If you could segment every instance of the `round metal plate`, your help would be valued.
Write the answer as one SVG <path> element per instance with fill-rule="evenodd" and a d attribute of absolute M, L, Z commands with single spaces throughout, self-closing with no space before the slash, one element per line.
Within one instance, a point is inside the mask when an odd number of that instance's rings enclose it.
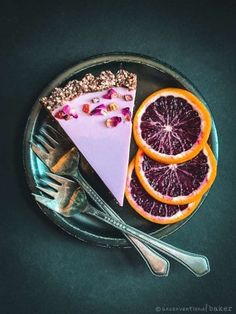
<path fill-rule="evenodd" d="M 27 181 L 32 192 L 39 193 L 36 187 L 40 178 L 47 170 L 44 164 L 35 156 L 30 147 L 30 143 L 40 127 L 48 123 L 51 123 L 47 113 L 38 102 L 40 98 L 49 94 L 52 89 L 57 86 L 64 86 L 69 80 L 76 79 L 80 79 L 87 73 L 97 74 L 103 70 L 110 70 L 114 72 L 121 68 L 126 69 L 137 74 L 138 78 L 137 96 L 135 103 L 137 108 L 144 98 L 156 90 L 166 87 L 180 87 L 188 90 L 195 94 L 208 107 L 206 102 L 191 82 L 176 70 L 160 61 L 149 57 L 135 54 L 125 53 L 113 53 L 92 57 L 79 63 L 61 74 L 50 83 L 42 93 L 34 105 L 30 114 L 25 130 L 23 148 L 23 159 Z M 129 247 L 129 244 L 125 237 L 118 231 L 88 216 L 82 214 L 80 218 L 66 218 L 38 204 L 44 213 L 57 225 L 65 231 L 73 236 L 82 240 L 94 243 L 97 245 L 108 247 Z M 134 212 L 126 201 L 122 209 L 117 205 L 104 185 L 96 175 L 92 175 L 81 167 L 81 171 L 87 180 L 105 200 L 121 217 L 125 221 L 129 224 L 141 230 L 158 238 L 162 238 L 172 233 L 177 230 L 187 222 L 193 215 L 178 223 L 164 226 L 151 223 L 147 221 Z M 217 160 L 218 158 L 218 139 L 214 119 L 209 143 Z M 137 149 L 133 140 L 131 146 L 130 160 L 133 157 Z M 202 201 L 205 199 L 205 195 Z"/>

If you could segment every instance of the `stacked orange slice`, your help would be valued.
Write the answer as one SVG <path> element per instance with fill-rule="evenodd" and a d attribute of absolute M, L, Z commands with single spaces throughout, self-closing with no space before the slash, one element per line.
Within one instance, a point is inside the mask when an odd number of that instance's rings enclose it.
<path fill-rule="evenodd" d="M 176 88 L 166 88 L 158 91 L 146 98 L 139 108 L 134 118 L 133 129 L 134 138 L 139 148 L 134 161 L 130 162 L 126 190 L 126 197 L 130 205 L 140 214 L 145 218 L 151 221 L 163 224 L 174 223 L 183 219 L 190 215 L 198 205 L 201 198 L 209 189 L 213 183 L 216 176 L 216 172 L 217 166 L 215 158 L 207 142 L 211 129 L 211 116 L 204 104 L 195 96 L 191 93 L 185 90 Z"/>

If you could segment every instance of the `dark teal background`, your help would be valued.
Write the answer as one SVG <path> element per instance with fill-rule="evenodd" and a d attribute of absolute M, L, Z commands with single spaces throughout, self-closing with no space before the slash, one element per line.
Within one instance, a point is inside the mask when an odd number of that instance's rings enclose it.
<path fill-rule="evenodd" d="M 46 4 L 41 1 L 0 1 L 0 22 L 1 44 L 0 54 L 1 88 L 1 164 L 0 257 L 0 313 L 37 314 L 138 313 L 156 313 L 155 307 L 172 306 L 232 306 L 236 312 L 235 293 L 235 267 L 236 165 L 236 79 L 236 7 L 233 1 L 88 1 L 50 1 Z M 154 278 L 134 250 L 105 249 L 82 243 L 62 232 L 43 215 L 32 199 L 26 185 L 21 156 L 23 132 L 27 117 L 38 94 L 57 74 L 84 58 L 97 54 L 112 51 L 126 51 L 150 55 L 174 66 L 191 80 L 207 100 L 217 125 L 220 144 L 220 160 L 217 180 L 203 206 L 188 224 L 165 240 L 172 244 L 208 256 L 211 264 L 211 273 L 199 279 L 175 262 L 171 261 L 171 271 L 168 278 Z"/>

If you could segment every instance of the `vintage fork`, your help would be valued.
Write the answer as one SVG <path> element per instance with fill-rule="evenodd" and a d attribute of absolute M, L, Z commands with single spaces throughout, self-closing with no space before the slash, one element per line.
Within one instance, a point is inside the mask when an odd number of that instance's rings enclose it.
<path fill-rule="evenodd" d="M 38 186 L 38 189 L 50 196 L 52 199 L 41 195 L 33 194 L 36 200 L 42 204 L 64 216 L 68 217 L 78 214 L 87 214 L 93 216 L 102 221 L 111 225 L 121 231 L 134 237 L 158 250 L 179 262 L 183 265 L 198 277 L 202 276 L 209 272 L 209 264 L 207 258 L 203 256 L 183 251 L 161 241 L 137 229 L 132 227 L 127 224 L 116 219 L 96 209 L 88 202 L 86 194 L 82 188 L 76 182 L 63 177 L 50 173 L 45 174 L 54 180 L 54 182 L 48 181 L 43 181 L 45 187 Z"/>
<path fill-rule="evenodd" d="M 48 125 L 39 130 L 39 135 L 35 135 L 35 138 L 42 147 L 41 147 L 34 142 L 31 145 L 33 151 L 46 165 L 53 173 L 70 176 L 83 188 L 98 206 L 102 210 L 112 217 L 122 221 L 120 217 L 113 210 L 97 193 L 87 182 L 83 177 L 79 170 L 79 152 L 68 139 L 67 136 L 64 136 L 52 127 Z M 137 239 L 124 233 L 127 238 L 140 254 L 153 274 L 159 276 L 168 276 L 170 264 L 168 260 L 152 249 Z"/>

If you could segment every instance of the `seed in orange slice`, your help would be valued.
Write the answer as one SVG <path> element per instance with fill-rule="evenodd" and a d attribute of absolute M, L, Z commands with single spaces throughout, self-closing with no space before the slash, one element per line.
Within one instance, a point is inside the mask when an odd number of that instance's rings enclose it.
<path fill-rule="evenodd" d="M 211 186 L 216 176 L 216 172 L 217 166 L 215 158 L 208 144 L 206 144 L 201 152 L 197 156 L 192 159 L 179 164 L 166 164 L 153 160 L 145 154 L 142 150 L 138 150 L 135 159 L 135 170 L 140 182 L 146 191 L 154 198 L 162 202 L 169 204 L 187 204 L 192 202 L 201 197 Z"/>
<path fill-rule="evenodd" d="M 134 160 L 129 164 L 125 195 L 131 207 L 139 214 L 144 218 L 152 222 L 160 224 L 172 224 L 184 219 L 194 212 L 200 201 L 200 199 L 189 204 L 183 205 L 172 205 L 163 203 L 156 200 L 147 193 L 144 189 L 140 183 L 134 170 Z"/>
<path fill-rule="evenodd" d="M 180 163 L 195 157 L 201 151 L 209 136 L 211 128 L 211 116 L 204 104 L 194 95 L 187 90 L 176 88 L 165 88 L 155 92 L 146 98 L 140 106 L 135 115 L 133 125 L 133 132 L 136 143 L 150 158 L 166 163 Z"/>

